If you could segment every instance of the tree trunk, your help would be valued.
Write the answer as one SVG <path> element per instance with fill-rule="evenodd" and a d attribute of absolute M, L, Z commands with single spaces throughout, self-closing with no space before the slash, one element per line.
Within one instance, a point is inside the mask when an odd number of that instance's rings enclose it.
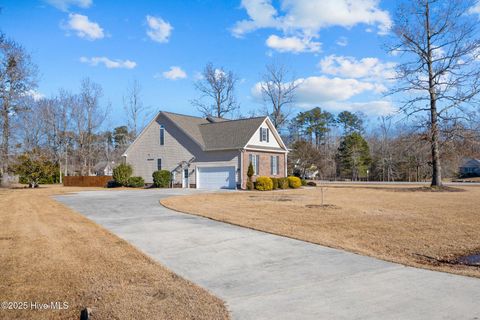
<path fill-rule="evenodd" d="M 1 157 L 2 163 L 0 167 L 2 173 L 6 173 L 8 169 L 9 158 L 9 143 L 10 127 L 9 120 L 8 107 L 4 105 L 2 110 L 3 122 L 2 147 L 1 145 Z"/>
<path fill-rule="evenodd" d="M 433 75 L 432 60 L 431 35 L 430 23 L 429 8 L 429 0 L 426 3 L 426 9 L 425 13 L 426 17 L 427 41 L 427 51 L 428 55 L 427 60 L 429 76 L 430 111 L 430 118 L 431 126 L 430 130 L 431 136 L 431 144 L 432 166 L 432 177 L 431 186 L 442 186 L 441 171 L 440 157 L 439 142 L 438 117 L 436 103 L 437 98 L 435 88 L 435 80 Z"/>

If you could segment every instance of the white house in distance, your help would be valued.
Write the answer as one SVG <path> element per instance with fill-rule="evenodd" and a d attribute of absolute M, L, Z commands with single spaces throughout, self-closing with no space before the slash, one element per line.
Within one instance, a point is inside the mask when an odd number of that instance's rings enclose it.
<path fill-rule="evenodd" d="M 211 117 L 203 118 L 167 112 L 159 112 L 128 148 L 123 155 L 125 162 L 131 164 L 133 168 L 133 175 L 143 177 L 147 183 L 153 182 L 152 173 L 157 170 L 167 170 L 171 172 L 174 186 L 186 188 L 224 189 L 246 188 L 247 172 L 250 161 L 254 168 L 253 181 L 258 176 L 285 177 L 288 150 L 269 118 L 264 116 L 237 120 L 231 120 Z"/>

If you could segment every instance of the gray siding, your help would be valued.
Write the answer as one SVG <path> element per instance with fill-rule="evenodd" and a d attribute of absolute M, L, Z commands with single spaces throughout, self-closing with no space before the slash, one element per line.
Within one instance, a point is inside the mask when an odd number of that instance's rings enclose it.
<path fill-rule="evenodd" d="M 188 161 L 195 156 L 195 161 L 189 166 L 189 184 L 196 184 L 196 166 L 219 166 L 227 165 L 239 168 L 239 151 L 227 151 L 205 152 L 173 123 L 167 118 L 161 115 L 147 127 L 130 147 L 127 151 L 126 162 L 133 166 L 134 175 L 143 177 L 147 183 L 153 182 L 152 177 L 152 173 L 157 170 L 157 159 L 162 159 L 162 169 L 172 171 L 178 168 L 179 163 L 183 161 Z M 165 127 L 164 145 L 160 145 L 160 124 Z M 176 175 L 176 183 L 181 183 L 183 172 L 179 169 Z M 238 182 L 238 175 L 237 173 L 237 184 Z"/>

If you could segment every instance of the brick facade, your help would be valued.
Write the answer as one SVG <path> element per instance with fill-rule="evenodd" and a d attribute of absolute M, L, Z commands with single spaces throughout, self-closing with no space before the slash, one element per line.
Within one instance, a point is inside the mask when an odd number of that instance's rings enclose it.
<path fill-rule="evenodd" d="M 247 150 L 243 152 L 242 167 L 243 174 L 242 179 L 242 189 L 246 188 L 248 165 L 249 167 L 249 155 L 259 155 L 259 170 L 258 175 L 255 175 L 251 178 L 254 182 L 258 176 L 262 176 L 275 177 L 279 178 L 281 177 L 285 177 L 285 167 L 286 154 L 282 153 L 274 152 L 259 151 Z M 279 156 L 279 164 L 278 162 L 279 171 L 277 175 L 271 175 L 271 156 Z"/>

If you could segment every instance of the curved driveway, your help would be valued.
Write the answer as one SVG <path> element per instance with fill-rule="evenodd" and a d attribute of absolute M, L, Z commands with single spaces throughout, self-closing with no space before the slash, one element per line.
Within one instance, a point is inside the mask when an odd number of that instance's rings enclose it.
<path fill-rule="evenodd" d="M 159 205 L 159 199 L 173 195 L 200 192 L 195 190 L 176 190 L 117 191 L 95 191 L 55 197 L 57 199 L 126 240 L 181 276 L 194 282 L 226 301 L 234 319 L 480 319 L 480 279 L 466 277 L 408 267 L 325 247 L 210 220 L 205 218 L 174 212 Z"/>

